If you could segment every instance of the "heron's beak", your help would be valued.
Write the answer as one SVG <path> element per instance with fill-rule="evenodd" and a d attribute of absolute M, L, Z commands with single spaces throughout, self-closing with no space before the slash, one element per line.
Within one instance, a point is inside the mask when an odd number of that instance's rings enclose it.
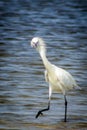
<path fill-rule="evenodd" d="M 37 48 L 38 44 L 38 42 L 34 43 L 35 42 L 31 42 L 31 47 L 36 48 Z"/>

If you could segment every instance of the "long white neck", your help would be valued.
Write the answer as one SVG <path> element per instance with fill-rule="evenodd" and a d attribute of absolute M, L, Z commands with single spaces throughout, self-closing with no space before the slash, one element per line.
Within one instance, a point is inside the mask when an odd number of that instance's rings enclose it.
<path fill-rule="evenodd" d="M 45 67 L 48 71 L 51 69 L 52 65 L 48 60 L 46 56 L 46 55 L 45 51 L 41 50 L 43 51 L 40 51 L 40 55 L 42 59 L 43 63 Z"/>

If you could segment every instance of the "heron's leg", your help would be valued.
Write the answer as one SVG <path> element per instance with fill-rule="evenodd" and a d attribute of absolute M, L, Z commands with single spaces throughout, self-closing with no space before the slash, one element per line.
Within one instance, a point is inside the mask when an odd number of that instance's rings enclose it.
<path fill-rule="evenodd" d="M 49 98 L 48 107 L 37 112 L 39 113 L 36 114 L 36 118 L 40 117 L 38 116 L 44 114 L 41 112 L 48 111 L 50 108 L 50 103 L 52 91 L 51 87 L 49 85 Z"/>
<path fill-rule="evenodd" d="M 48 111 L 50 108 L 50 101 L 49 99 L 48 106 L 48 107 L 39 111 L 38 112 L 36 116 L 36 118 L 40 117 L 38 116 L 44 114 L 41 112 Z"/>
<path fill-rule="evenodd" d="M 67 102 L 66 95 L 64 95 L 65 105 L 65 115 L 64 122 L 68 121 L 67 120 Z"/>

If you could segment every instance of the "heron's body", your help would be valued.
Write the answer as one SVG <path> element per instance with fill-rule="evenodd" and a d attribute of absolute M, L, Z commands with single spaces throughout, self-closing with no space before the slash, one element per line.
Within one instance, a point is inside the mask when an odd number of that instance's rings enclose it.
<path fill-rule="evenodd" d="M 44 42 L 41 38 L 37 37 L 36 37 L 32 39 L 31 44 L 31 45 L 37 49 L 41 57 L 46 70 L 45 71 L 45 78 L 46 80 L 49 84 L 49 99 L 48 108 L 46 109 L 44 109 L 38 112 L 38 115 L 37 113 L 36 118 L 41 114 L 42 114 L 43 111 L 49 110 L 50 105 L 50 101 L 52 93 L 53 92 L 63 93 L 65 100 L 65 122 L 66 120 L 67 107 L 66 92 L 73 89 L 74 88 L 78 88 L 78 87 L 74 79 L 70 73 L 65 70 L 54 65 L 49 62 L 46 56 L 46 51 Z"/>
<path fill-rule="evenodd" d="M 75 81 L 71 75 L 66 71 L 63 69 L 57 67 L 53 65 L 52 66 L 52 67 L 50 71 L 46 70 L 45 73 L 45 78 L 47 82 L 49 82 L 51 88 L 52 86 L 52 92 L 56 92 L 65 94 L 66 92 L 72 89 L 77 86 Z"/>

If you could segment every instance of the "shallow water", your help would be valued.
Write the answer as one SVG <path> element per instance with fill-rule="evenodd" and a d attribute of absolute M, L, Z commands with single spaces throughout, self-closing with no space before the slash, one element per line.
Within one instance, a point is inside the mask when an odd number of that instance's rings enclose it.
<path fill-rule="evenodd" d="M 36 130 L 62 130 L 66 129 L 73 130 L 82 130 L 87 129 L 87 68 L 87 15 L 86 17 L 87 9 L 87 1 L 76 1 L 72 0 L 68 1 L 62 0 L 63 1 L 53 0 L 48 1 L 38 0 L 39 1 L 32 0 L 28 0 L 22 1 L 14 0 L 8 1 L 2 0 L 0 1 L 1 9 L 1 27 L 0 32 L 1 30 L 0 55 L 0 130 L 25 130 L 29 129 Z M 79 86 L 83 89 L 74 91 L 69 93 L 67 97 L 68 101 L 68 122 L 66 123 L 63 122 L 64 114 L 64 100 L 62 94 L 53 94 L 51 102 L 51 109 L 42 116 L 35 120 L 35 116 L 38 110 L 47 106 L 48 98 L 48 85 L 44 79 L 44 67 L 42 63 L 41 59 L 39 55 L 35 49 L 31 48 L 30 43 L 33 36 L 38 36 L 43 37 L 47 45 L 47 56 L 50 61 L 54 64 L 65 69 L 71 73 L 74 76 Z"/>

